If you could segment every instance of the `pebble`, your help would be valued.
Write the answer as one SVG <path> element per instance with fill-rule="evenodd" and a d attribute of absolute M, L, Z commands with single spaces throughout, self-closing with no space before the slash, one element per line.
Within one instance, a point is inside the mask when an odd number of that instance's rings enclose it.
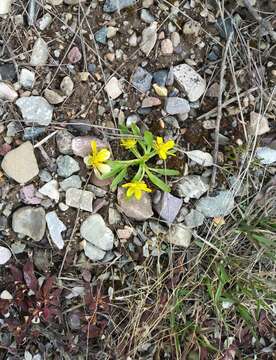
<path fill-rule="evenodd" d="M 141 120 L 139 116 L 140 115 L 133 113 L 135 114 L 130 114 L 127 118 L 126 122 L 126 126 L 129 128 L 133 125 L 131 124 L 136 124 Z"/>
<path fill-rule="evenodd" d="M 198 100 L 203 94 L 205 92 L 206 86 L 206 81 L 190 66 L 186 64 L 181 64 L 174 67 L 173 70 L 174 77 L 177 82 L 187 94 L 189 100 L 193 102 Z"/>
<path fill-rule="evenodd" d="M 73 175 L 65 179 L 61 182 L 60 181 L 60 186 L 63 191 L 65 191 L 69 189 L 69 188 L 73 188 L 80 189 L 82 184 L 81 178 L 77 175 Z"/>
<path fill-rule="evenodd" d="M 80 3 L 86 1 L 84 0 L 63 0 L 63 2 L 67 5 L 78 5 Z"/>
<path fill-rule="evenodd" d="M 10 81 L 12 82 L 17 80 L 17 74 L 16 69 L 13 63 L 6 63 L 0 65 L 0 80 L 6 81 Z"/>
<path fill-rule="evenodd" d="M 20 208 L 13 213 L 12 220 L 12 227 L 13 231 L 17 233 L 22 234 L 29 237 L 35 241 L 39 241 L 43 238 L 45 231 L 46 227 L 45 214 L 45 210 L 41 207 L 36 207 L 26 206 Z"/>
<path fill-rule="evenodd" d="M 1 145 L 0 146 L 0 156 L 4 156 L 5 155 L 12 149 L 11 145 L 7 144 L 9 143 L 5 143 Z"/>
<path fill-rule="evenodd" d="M 95 261 L 99 261 L 103 259 L 105 257 L 106 253 L 104 250 L 102 250 L 91 244 L 87 241 L 85 241 L 84 246 L 84 252 L 85 254 L 90 260 Z"/>
<path fill-rule="evenodd" d="M 221 56 L 221 50 L 218 45 L 215 44 L 211 47 L 211 51 L 209 52 L 207 57 L 209 61 L 215 61 L 219 60 L 219 59 Z"/>
<path fill-rule="evenodd" d="M 161 51 L 163 55 L 171 55 L 173 52 L 173 44 L 171 40 L 169 39 L 165 39 L 161 41 Z"/>
<path fill-rule="evenodd" d="M 213 164 L 214 164 L 212 155 L 206 152 L 204 152 L 200 150 L 193 150 L 191 151 L 186 151 L 185 153 L 189 159 L 202 166 L 206 167 L 213 166 Z"/>
<path fill-rule="evenodd" d="M 142 38 L 140 46 L 141 51 L 148 57 L 151 51 L 154 47 L 157 39 L 157 22 L 153 22 L 149 27 L 145 28 L 142 32 Z"/>
<path fill-rule="evenodd" d="M 188 20 L 184 25 L 183 30 L 183 34 L 188 35 L 194 35 L 195 38 L 198 37 L 201 27 L 200 23 L 193 20 Z"/>
<path fill-rule="evenodd" d="M 142 67 L 138 67 L 134 74 L 132 75 L 131 80 L 131 84 L 138 90 L 144 93 L 145 93 L 150 90 L 151 86 L 152 79 L 152 75 L 144 69 Z"/>
<path fill-rule="evenodd" d="M 103 140 L 97 138 L 93 136 L 81 136 L 77 137 L 72 138 L 72 150 L 74 154 L 74 155 L 79 156 L 84 158 L 90 154 L 91 154 L 91 141 L 94 140 L 96 141 L 98 149 L 103 148 L 108 148 L 108 143 Z"/>
<path fill-rule="evenodd" d="M 149 12 L 149 10 L 143 8 L 141 11 L 141 15 L 140 13 L 141 20 L 149 24 L 150 24 L 155 21 L 155 17 Z"/>
<path fill-rule="evenodd" d="M 65 76 L 67 77 L 64 77 L 60 85 L 60 88 L 63 93 L 67 96 L 70 96 L 72 93 L 74 88 L 74 84 L 73 82 L 69 76 Z"/>
<path fill-rule="evenodd" d="M 42 186 L 39 190 L 39 191 L 42 195 L 46 196 L 55 201 L 58 202 L 59 200 L 60 195 L 58 189 L 58 182 L 55 180 L 51 180 L 51 181 Z"/>
<path fill-rule="evenodd" d="M 95 33 L 95 39 L 97 42 L 102 44 L 105 45 L 107 44 L 107 28 L 108 27 L 104 26 Z"/>
<path fill-rule="evenodd" d="M 20 73 L 19 82 L 22 87 L 26 89 L 32 89 L 34 85 L 35 81 L 35 73 L 27 69 L 23 68 Z"/>
<path fill-rule="evenodd" d="M 199 199 L 202 195 L 208 191 L 209 187 L 202 179 L 201 176 L 195 175 L 189 175 L 187 176 L 186 176 L 178 182 L 177 187 L 177 191 L 179 196 L 184 197 L 186 198 L 186 202 L 188 202 L 190 198 L 192 198 Z"/>
<path fill-rule="evenodd" d="M 165 87 L 166 85 L 168 75 L 168 71 L 166 70 L 160 70 L 153 73 L 153 83 L 154 83 L 160 86 Z"/>
<path fill-rule="evenodd" d="M 180 246 L 181 247 L 188 248 L 191 242 L 192 237 L 192 233 L 190 229 L 180 224 L 176 224 L 178 225 L 173 225 L 169 231 L 167 237 L 166 237 L 168 242 L 174 245 Z"/>
<path fill-rule="evenodd" d="M 130 36 L 128 41 L 130 46 L 135 47 L 137 46 L 138 40 L 136 33 L 135 32 Z"/>
<path fill-rule="evenodd" d="M 0 15 L 5 15 L 9 13 L 10 12 L 12 0 L 1 0 L 0 5 Z"/>
<path fill-rule="evenodd" d="M 161 96 L 162 97 L 167 97 L 168 93 L 168 91 L 166 87 L 159 86 L 158 84 L 153 84 L 153 87 L 157 95 Z"/>
<path fill-rule="evenodd" d="M 109 225 L 116 225 L 120 223 L 121 221 L 121 215 L 118 211 L 118 210 L 112 207 L 109 207 L 108 212 L 108 221 Z"/>
<path fill-rule="evenodd" d="M 266 117 L 256 112 L 252 111 L 250 114 L 250 120 L 249 129 L 248 133 L 253 136 L 260 135 L 262 135 L 270 131 L 270 128 L 269 123 Z"/>
<path fill-rule="evenodd" d="M 220 191 L 214 196 L 206 196 L 200 199 L 196 205 L 196 210 L 200 212 L 206 217 L 218 217 L 222 216 L 222 217 L 227 215 L 230 214 L 234 207 L 235 206 L 234 197 L 231 191 Z"/>
<path fill-rule="evenodd" d="M 39 173 L 39 177 L 42 182 L 48 182 L 52 180 L 52 177 L 49 171 L 45 169 L 42 169 Z"/>
<path fill-rule="evenodd" d="M 57 132 L 56 137 L 56 141 L 58 149 L 60 153 L 65 155 L 69 155 L 73 154 L 72 147 L 72 141 L 74 137 L 69 131 L 65 130 L 61 130 Z"/>
<path fill-rule="evenodd" d="M 153 5 L 154 1 L 155 0 L 143 0 L 142 4 L 143 8 L 149 8 Z"/>
<path fill-rule="evenodd" d="M 180 42 L 181 41 L 180 36 L 178 32 L 174 31 L 174 33 L 173 31 L 171 35 L 171 39 L 173 47 L 173 48 L 177 48 L 179 46 Z"/>
<path fill-rule="evenodd" d="M 25 124 L 37 124 L 43 126 L 47 126 L 51 123 L 53 114 L 53 108 L 47 101 L 47 100 L 40 96 L 32 96 L 28 97 L 23 97 L 17 100 L 16 104 L 19 108 L 22 114 Z"/>
<path fill-rule="evenodd" d="M 142 106 L 140 107 L 145 108 L 149 108 L 159 106 L 161 103 L 160 99 L 155 97 L 147 97 L 145 98 L 144 98 L 142 102 Z"/>
<path fill-rule="evenodd" d="M 32 127 L 25 127 L 24 129 L 23 140 L 27 141 L 28 140 L 33 141 L 33 140 L 38 138 L 41 135 L 45 133 L 45 129 L 44 128 Z"/>
<path fill-rule="evenodd" d="M 190 107 L 189 102 L 185 99 L 178 97 L 168 97 L 166 100 L 165 110 L 168 114 L 173 115 L 187 113 L 191 112 L 190 111 Z"/>
<path fill-rule="evenodd" d="M 129 7 L 135 4 L 135 0 L 106 0 L 104 5 L 103 7 L 103 11 L 109 13 L 116 12 L 128 7 Z"/>
<path fill-rule="evenodd" d="M 49 89 L 45 89 L 44 94 L 45 97 L 50 104 L 55 105 L 62 103 L 66 98 L 66 96 L 64 96 L 60 95 L 57 91 Z"/>
<path fill-rule="evenodd" d="M 106 195 L 107 191 L 103 189 L 92 184 L 90 184 L 87 186 L 87 190 L 88 190 L 94 193 L 95 197 L 100 198 L 104 197 Z"/>
<path fill-rule="evenodd" d="M 37 196 L 37 191 L 33 184 L 32 184 L 24 186 L 20 190 L 20 198 L 24 204 L 29 205 L 37 205 L 41 203 L 42 199 L 42 198 Z"/>
<path fill-rule="evenodd" d="M 49 53 L 48 45 L 47 44 L 42 38 L 38 38 L 35 42 L 33 48 L 31 56 L 30 65 L 33 66 L 41 66 L 46 65 L 48 59 Z"/>
<path fill-rule="evenodd" d="M 80 169 L 78 162 L 73 158 L 67 155 L 63 156 L 64 155 L 60 155 L 57 159 L 56 164 L 57 162 L 57 171 L 58 175 L 62 177 L 67 178 L 76 172 L 78 172 Z"/>
<path fill-rule="evenodd" d="M 71 64 L 75 64 L 79 62 L 82 58 L 82 55 L 79 49 L 76 46 L 72 48 L 69 52 L 67 56 L 68 59 Z"/>
<path fill-rule="evenodd" d="M 167 192 L 163 192 L 160 201 L 156 204 L 154 204 L 154 209 L 162 219 L 166 221 L 168 223 L 173 223 L 178 213 L 182 206 L 183 202 L 183 200 L 179 198 L 174 196 Z"/>
<path fill-rule="evenodd" d="M 261 164 L 266 165 L 270 165 L 276 162 L 276 150 L 268 147 L 258 147 L 256 150 L 256 156 L 260 161 Z"/>
<path fill-rule="evenodd" d="M 112 249 L 114 244 L 114 235 L 110 228 L 107 227 L 104 220 L 100 214 L 94 214 L 89 216 L 83 221 L 81 225 L 80 230 L 81 237 L 87 241 L 92 245 L 102 250 L 107 251 Z"/>
<path fill-rule="evenodd" d="M 125 215 L 129 217 L 139 221 L 143 221 L 148 219 L 153 216 L 152 206 L 151 202 L 151 198 L 149 194 L 147 193 L 143 193 L 142 197 L 139 201 L 137 200 L 133 197 L 129 199 L 128 200 L 125 193 L 125 189 L 119 188 L 117 194 L 117 198 L 120 209 L 125 213 Z"/>
<path fill-rule="evenodd" d="M 53 211 L 46 214 L 46 221 L 50 236 L 53 242 L 59 250 L 63 249 L 64 245 L 64 241 L 62 237 L 61 233 L 66 230 L 66 226 L 64 224 L 58 217 L 55 211 Z"/>
<path fill-rule="evenodd" d="M 122 87 L 120 82 L 116 77 L 112 77 L 107 83 L 105 87 L 105 90 L 110 98 L 114 100 L 115 99 L 119 97 L 122 93 Z"/>
<path fill-rule="evenodd" d="M 6 101 L 13 102 L 18 98 L 18 93 L 14 90 L 13 86 L 1 81 L 0 82 L 0 100 Z"/>
<path fill-rule="evenodd" d="M 113 26 L 108 26 L 107 31 L 107 37 L 108 39 L 113 38 L 116 34 L 118 30 L 119 29 Z"/>
<path fill-rule="evenodd" d="M 3 169 L 7 176 L 11 178 L 17 182 L 23 184 L 29 181 L 39 174 L 39 170 L 36 158 L 34 152 L 33 145 L 29 142 L 25 142 L 16 148 L 10 151 L 5 155 L 1 164 L 2 169 Z"/>
<path fill-rule="evenodd" d="M 7 263 L 10 259 L 12 255 L 10 250 L 8 248 L 1 246 L 0 247 L 0 265 L 3 265 Z M 1 299 L 3 298 L 1 293 Z"/>
<path fill-rule="evenodd" d="M 204 221 L 205 218 L 203 214 L 193 209 L 192 209 L 189 214 L 188 213 L 185 217 L 185 223 L 187 227 L 191 228 L 195 228 L 200 226 L 203 225 Z"/>
<path fill-rule="evenodd" d="M 90 212 L 94 211 L 93 210 L 92 206 L 93 198 L 94 196 L 92 192 L 87 191 L 74 188 L 69 188 L 66 192 L 66 205 L 75 208 Z"/>

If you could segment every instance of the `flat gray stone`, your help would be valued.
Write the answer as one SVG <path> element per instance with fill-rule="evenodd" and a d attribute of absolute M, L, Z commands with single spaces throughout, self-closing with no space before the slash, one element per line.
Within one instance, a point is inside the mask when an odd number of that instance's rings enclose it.
<path fill-rule="evenodd" d="M 47 225 L 51 239 L 58 249 L 62 250 L 64 246 L 64 242 L 61 233 L 66 230 L 66 226 L 64 224 L 58 217 L 55 211 L 53 211 L 46 214 L 46 219 Z"/>
<path fill-rule="evenodd" d="M 125 194 L 125 190 L 121 188 L 118 189 L 117 197 L 118 203 L 122 211 L 129 217 L 139 221 L 143 221 L 148 219 L 153 216 L 152 206 L 151 199 L 150 195 L 147 193 L 143 193 L 142 197 L 140 200 L 136 200 L 134 196 L 128 200 Z"/>
<path fill-rule="evenodd" d="M 166 101 L 166 104 L 165 109 L 168 114 L 173 115 L 187 113 L 189 113 L 190 109 L 190 107 L 189 102 L 185 99 L 178 97 L 168 97 Z"/>
<path fill-rule="evenodd" d="M 65 179 L 61 182 L 60 181 L 60 186 L 63 191 L 65 191 L 69 189 L 69 188 L 73 188 L 80 189 L 82 184 L 81 178 L 77 175 L 73 175 Z"/>
<path fill-rule="evenodd" d="M 52 120 L 53 111 L 53 107 L 47 102 L 47 100 L 40 96 L 32 96 L 28 97 L 22 97 L 17 100 L 16 104 L 19 108 L 22 114 L 24 122 L 27 124 L 37 124 L 42 126 L 46 126 L 50 124 Z"/>
<path fill-rule="evenodd" d="M 39 189 L 39 192 L 43 195 L 48 197 L 51 199 L 56 201 L 57 203 L 59 200 L 60 195 L 59 192 L 58 187 L 58 183 L 55 179 L 52 180 L 48 182 Z"/>
<path fill-rule="evenodd" d="M 186 248 L 188 248 L 191 242 L 192 237 L 192 233 L 190 229 L 187 227 L 183 225 L 179 224 L 172 226 L 168 233 L 167 240 L 169 243 Z"/>
<path fill-rule="evenodd" d="M 40 241 L 43 237 L 46 229 L 45 210 L 41 207 L 35 207 L 27 206 L 18 209 L 13 213 L 12 220 L 12 227 L 15 232 L 29 237 L 35 241 Z"/>
<path fill-rule="evenodd" d="M 56 164 L 57 162 L 57 171 L 58 175 L 62 177 L 67 178 L 76 172 L 78 172 L 80 169 L 79 165 L 77 161 L 71 157 L 67 155 L 64 156 L 60 155 L 57 159 Z"/>
<path fill-rule="evenodd" d="M 185 222 L 186 226 L 190 228 L 194 228 L 200 226 L 204 223 L 204 219 L 205 219 L 204 215 L 196 210 L 192 209 L 189 214 L 188 213 L 185 217 Z"/>
<path fill-rule="evenodd" d="M 156 204 L 154 205 L 154 209 L 162 219 L 169 223 L 173 223 L 183 203 L 183 199 L 174 196 L 167 192 L 163 192 L 160 201 Z"/>
<path fill-rule="evenodd" d="M 276 150 L 268 147 L 258 147 L 256 150 L 256 157 L 260 160 L 261 164 L 266 165 L 270 165 L 276 162 Z"/>
<path fill-rule="evenodd" d="M 27 69 L 23 68 L 21 71 L 19 79 L 19 82 L 22 87 L 26 89 L 32 89 L 35 81 L 35 73 Z"/>
<path fill-rule="evenodd" d="M 186 176 L 178 182 L 177 187 L 177 189 L 179 196 L 184 197 L 188 199 L 190 198 L 194 198 L 199 199 L 202 195 L 208 191 L 209 186 L 202 180 L 201 176 L 195 175 L 189 175 L 187 176 Z"/>
<path fill-rule="evenodd" d="M 3 160 L 1 164 L 2 169 L 3 169 L 7 176 L 19 183 L 22 184 L 26 183 L 39 174 L 39 170 L 36 158 L 34 152 L 33 145 L 29 142 L 25 142 L 16 148 L 10 151 L 5 155 Z"/>
<path fill-rule="evenodd" d="M 101 260 L 105 257 L 106 253 L 104 250 L 98 248 L 87 241 L 85 241 L 84 246 L 84 252 L 87 257 L 93 261 L 99 261 Z"/>
<path fill-rule="evenodd" d="M 196 210 L 200 212 L 206 217 L 222 217 L 227 215 L 231 213 L 235 206 L 234 197 L 231 191 L 220 191 L 217 195 L 213 196 L 208 196 L 201 198 L 198 202 L 196 206 Z"/>
<path fill-rule="evenodd" d="M 104 5 L 103 8 L 104 12 L 110 13 L 122 10 L 123 9 L 131 6 L 135 4 L 135 0 L 106 0 Z"/>
<path fill-rule="evenodd" d="M 58 149 L 60 153 L 65 155 L 69 155 L 73 154 L 72 145 L 72 141 L 74 137 L 69 131 L 65 130 L 60 130 L 56 135 L 56 141 Z"/>
<path fill-rule="evenodd" d="M 138 90 L 144 93 L 150 90 L 151 86 L 152 79 L 152 75 L 147 71 L 141 67 L 138 67 L 134 74 L 132 75 L 131 80 L 131 84 Z"/>
<path fill-rule="evenodd" d="M 94 196 L 92 192 L 87 191 L 73 188 L 69 188 L 66 192 L 66 205 L 75 208 L 90 212 L 94 211 L 93 210 L 92 204 Z"/>
<path fill-rule="evenodd" d="M 41 38 L 38 38 L 35 43 L 33 47 L 30 63 L 31 66 L 41 66 L 46 65 L 48 59 L 49 53 L 48 46 L 46 42 Z"/>

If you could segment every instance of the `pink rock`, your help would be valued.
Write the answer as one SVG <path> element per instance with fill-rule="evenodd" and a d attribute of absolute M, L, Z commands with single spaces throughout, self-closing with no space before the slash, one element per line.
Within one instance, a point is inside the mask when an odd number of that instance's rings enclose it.
<path fill-rule="evenodd" d="M 18 94 L 11 85 L 4 82 L 0 81 L 0 98 L 1 100 L 13 102 L 14 101 L 18 98 Z"/>
<path fill-rule="evenodd" d="M 122 187 L 118 189 L 117 197 L 118 203 L 122 211 L 129 217 L 135 219 L 139 221 L 143 221 L 148 219 L 153 216 L 152 206 L 151 199 L 150 195 L 147 193 L 143 193 L 142 197 L 140 200 L 136 200 L 135 196 L 129 199 L 126 196 L 125 191 Z"/>
<path fill-rule="evenodd" d="M 73 47 L 69 52 L 67 56 L 70 63 L 73 64 L 74 64 L 78 62 L 82 59 L 82 55 L 79 49 L 77 48 L 79 47 Z"/>
<path fill-rule="evenodd" d="M 112 178 L 104 180 L 102 180 L 98 178 L 97 177 L 94 173 L 91 175 L 90 182 L 96 186 L 98 186 L 98 187 L 107 189 L 108 186 L 111 185 L 112 182 Z"/>
<path fill-rule="evenodd" d="M 155 97 L 146 97 L 142 102 L 142 108 L 148 108 L 152 107 L 159 106 L 161 103 L 160 99 Z"/>
<path fill-rule="evenodd" d="M 43 199 L 35 195 L 37 194 L 35 187 L 31 184 L 26 186 L 25 186 L 20 189 L 20 197 L 23 203 L 31 205 L 36 205 L 41 203 L 42 200 Z"/>
<path fill-rule="evenodd" d="M 72 141 L 72 148 L 74 155 L 82 157 L 88 156 L 91 152 L 91 140 L 95 140 L 97 144 L 97 148 L 101 148 L 108 147 L 108 143 L 93 136 L 78 136 L 80 137 L 75 137 Z"/>
<path fill-rule="evenodd" d="M 0 155 L 3 156 L 7 154 L 12 148 L 9 144 L 5 143 L 1 145 L 0 148 Z"/>

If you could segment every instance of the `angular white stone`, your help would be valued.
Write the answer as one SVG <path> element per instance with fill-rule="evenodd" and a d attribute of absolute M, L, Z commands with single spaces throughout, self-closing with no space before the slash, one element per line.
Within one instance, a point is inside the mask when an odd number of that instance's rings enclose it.
<path fill-rule="evenodd" d="M 192 236 L 192 234 L 191 230 L 183 225 L 178 224 L 173 226 L 172 227 L 169 232 L 167 237 L 168 241 L 172 244 L 186 248 L 188 248 L 190 244 Z"/>
<path fill-rule="evenodd" d="M 46 214 L 46 219 L 47 225 L 50 235 L 51 238 L 53 242 L 57 247 L 57 248 L 61 250 L 64 246 L 64 242 L 61 233 L 66 230 L 66 226 L 64 224 L 58 217 L 55 211 L 53 211 Z"/>
<path fill-rule="evenodd" d="M 10 259 L 12 254 L 11 253 L 9 249 L 5 247 L 1 246 L 0 247 L 0 265 L 3 265 L 7 263 Z"/>
<path fill-rule="evenodd" d="M 12 0 L 1 0 L 0 3 L 0 15 L 5 15 L 9 13 L 11 6 L 11 4 Z"/>
<path fill-rule="evenodd" d="M 150 26 L 144 29 L 142 33 L 142 39 L 140 47 L 141 51 L 147 56 L 149 55 L 151 51 L 154 47 L 157 39 L 157 22 L 153 22 Z"/>
<path fill-rule="evenodd" d="M 42 186 L 39 190 L 39 191 L 41 194 L 46 196 L 58 202 L 59 200 L 60 195 L 58 189 L 58 182 L 55 180 L 51 180 L 51 181 Z"/>
<path fill-rule="evenodd" d="M 122 89 L 121 85 L 119 81 L 116 77 L 112 77 L 107 83 L 105 87 L 105 91 L 106 91 L 108 95 L 111 99 L 115 99 L 119 97 L 122 93 Z"/>
<path fill-rule="evenodd" d="M 27 69 L 23 68 L 21 71 L 20 75 L 19 82 L 21 85 L 23 87 L 27 89 L 32 89 L 35 81 L 35 73 Z"/>
<path fill-rule="evenodd" d="M 47 102 L 47 100 L 40 96 L 31 96 L 29 97 L 22 97 L 16 101 L 16 105 L 19 107 L 23 117 L 25 123 L 33 125 L 34 124 L 38 124 L 42 126 L 48 126 L 52 120 L 53 111 L 53 107 Z"/>
<path fill-rule="evenodd" d="M 93 193 L 88 191 L 78 189 L 74 188 L 71 188 L 66 191 L 66 204 L 71 207 L 91 212 L 93 211 L 92 205 L 93 197 Z"/>
<path fill-rule="evenodd" d="M 46 42 L 41 38 L 38 38 L 35 43 L 33 48 L 31 57 L 30 64 L 32 66 L 41 66 L 46 65 L 49 54 L 48 46 Z"/>
<path fill-rule="evenodd" d="M 1 100 L 13 102 L 14 101 L 18 98 L 18 94 L 11 85 L 10 85 L 6 83 L 1 81 L 0 84 L 0 98 Z"/>

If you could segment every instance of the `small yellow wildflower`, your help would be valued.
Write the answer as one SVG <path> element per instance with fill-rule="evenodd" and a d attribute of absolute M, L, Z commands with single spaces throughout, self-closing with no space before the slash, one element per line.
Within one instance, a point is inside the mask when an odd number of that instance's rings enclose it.
<path fill-rule="evenodd" d="M 121 146 L 122 146 L 126 149 L 131 149 L 135 147 L 137 142 L 137 140 L 132 138 L 128 138 L 126 139 L 122 139 L 121 142 Z"/>
<path fill-rule="evenodd" d="M 87 167 L 91 167 L 93 168 L 96 175 L 96 176 L 100 177 L 100 176 L 109 172 L 110 172 L 111 168 L 108 164 L 104 164 L 110 157 L 110 151 L 107 149 L 102 149 L 98 151 L 97 148 L 97 144 L 95 140 L 93 140 L 92 142 L 91 140 L 91 145 L 92 153 L 86 157 L 85 156 L 84 161 L 87 166 Z"/>
<path fill-rule="evenodd" d="M 134 182 L 123 184 L 122 186 L 123 188 L 127 188 L 127 191 L 126 196 L 129 198 L 133 196 L 134 195 L 137 200 L 140 200 L 142 196 L 142 192 L 152 192 L 152 190 L 148 188 L 145 182 L 143 181 L 132 181 Z"/>
<path fill-rule="evenodd" d="M 167 155 L 175 155 L 171 152 L 168 151 L 172 149 L 173 149 L 175 145 L 174 141 L 173 140 L 169 140 L 166 142 L 165 143 L 162 137 L 158 137 L 157 136 L 156 141 L 154 144 L 154 148 L 157 152 L 159 156 L 162 160 L 166 160 L 167 159 Z"/>

